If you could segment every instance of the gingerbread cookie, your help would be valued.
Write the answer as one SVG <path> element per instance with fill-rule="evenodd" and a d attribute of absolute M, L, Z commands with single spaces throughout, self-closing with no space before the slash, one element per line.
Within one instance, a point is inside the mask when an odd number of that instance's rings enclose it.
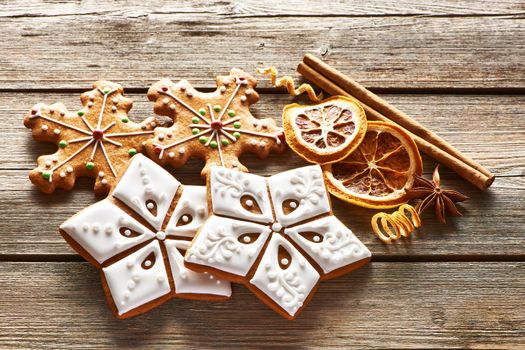
<path fill-rule="evenodd" d="M 52 105 L 36 104 L 25 116 L 24 125 L 31 129 L 35 140 L 55 143 L 59 147 L 56 153 L 38 157 L 38 166 L 29 173 L 30 180 L 45 193 L 52 193 L 57 187 L 69 190 L 74 186 L 77 177 L 84 176 L 96 178 L 94 189 L 96 193 L 107 194 L 115 182 L 119 171 L 126 166 L 131 156 L 142 151 L 144 141 L 153 136 L 153 130 L 158 124 L 157 119 L 151 117 L 139 124 L 131 122 L 127 115 L 132 106 L 132 100 L 123 96 L 124 89 L 118 84 L 107 81 L 98 81 L 93 84 L 93 90 L 81 94 L 83 108 L 75 112 L 69 112 L 61 102 Z"/>
<path fill-rule="evenodd" d="M 174 297 L 193 299 L 214 300 L 224 300 L 231 296 L 231 286 L 229 282 L 215 278 L 213 274 L 193 272 L 184 266 L 184 255 L 194 235 L 208 216 L 206 197 L 206 188 L 202 186 L 183 186 L 170 174 L 145 156 L 138 154 L 134 156 L 109 197 L 81 211 L 60 226 L 60 233 L 72 247 L 89 262 L 101 270 L 101 276 L 108 301 L 117 318 L 127 318 L 147 311 Z"/>
<path fill-rule="evenodd" d="M 332 215 L 331 206 L 320 166 L 308 166 L 278 174 L 267 178 L 220 167 L 212 167 L 208 182 L 208 198 L 211 215 L 199 230 L 185 256 L 186 265 L 196 271 L 206 271 L 226 279 L 244 284 L 268 305 L 288 319 L 294 319 L 312 297 L 320 280 L 337 277 L 363 265 L 369 261 L 371 253 L 354 235 L 348 228 Z"/>
<path fill-rule="evenodd" d="M 258 80 L 239 69 L 232 69 L 229 76 L 217 76 L 217 88 L 214 92 L 206 93 L 197 91 L 185 79 L 176 84 L 167 79 L 155 83 L 148 91 L 148 98 L 155 102 L 154 109 L 155 113 L 173 118 L 174 124 L 168 128 L 156 128 L 155 137 L 147 143 L 148 155 L 162 165 L 169 164 L 176 167 L 183 166 L 191 155 L 205 160 L 206 164 L 201 174 L 205 177 L 211 165 L 219 165 L 244 171 L 248 171 L 239 161 L 240 154 L 251 152 L 262 158 L 266 157 L 270 151 L 281 152 L 285 150 L 284 138 L 281 128 L 276 127 L 274 119 L 255 119 L 248 108 L 259 100 L 259 95 L 254 89 Z"/>

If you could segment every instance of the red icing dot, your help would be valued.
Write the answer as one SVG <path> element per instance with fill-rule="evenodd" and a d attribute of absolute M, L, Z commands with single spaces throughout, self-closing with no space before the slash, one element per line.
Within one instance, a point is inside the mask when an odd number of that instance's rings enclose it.
<path fill-rule="evenodd" d="M 162 147 L 158 146 L 157 145 L 154 149 L 154 151 L 156 154 L 160 154 L 162 150 Z"/>
<path fill-rule="evenodd" d="M 160 89 L 162 89 L 162 91 L 166 92 L 168 89 L 168 87 L 164 86 Z"/>
<path fill-rule="evenodd" d="M 221 129 L 223 125 L 221 121 L 215 121 L 211 122 L 210 126 L 213 130 L 217 130 Z"/>
<path fill-rule="evenodd" d="M 31 114 L 36 114 L 37 112 L 36 108 L 35 110 L 34 108 L 32 111 L 31 109 Z"/>
<path fill-rule="evenodd" d="M 238 78 L 240 81 L 244 81 L 245 79 L 245 77 L 241 76 Z"/>
<path fill-rule="evenodd" d="M 95 139 L 99 139 L 103 137 L 103 131 L 101 130 L 96 130 L 98 129 L 94 130 L 93 131 L 92 135 Z"/>

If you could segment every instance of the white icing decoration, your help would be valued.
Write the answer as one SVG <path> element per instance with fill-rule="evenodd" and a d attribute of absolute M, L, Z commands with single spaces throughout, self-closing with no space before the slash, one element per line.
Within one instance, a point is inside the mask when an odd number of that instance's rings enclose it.
<path fill-rule="evenodd" d="M 242 119 L 239 117 L 232 117 L 222 122 L 223 117 L 237 95 L 242 85 L 247 85 L 249 81 L 236 79 L 236 87 L 223 107 L 219 105 L 219 114 L 216 116 L 210 103 L 202 107 L 202 109 L 208 108 L 209 119 L 187 103 L 182 100 L 177 96 L 172 94 L 168 89 L 159 89 L 158 93 L 169 97 L 205 123 L 190 124 L 188 128 L 200 130 L 199 132 L 165 145 L 154 143 L 153 145 L 161 150 L 158 155 L 159 159 L 163 158 L 165 150 L 179 145 L 205 135 L 207 138 L 203 146 L 209 147 L 212 141 L 216 143 L 215 147 L 219 155 L 221 165 L 225 166 L 221 145 L 222 139 L 228 139 L 232 142 L 236 142 L 237 138 L 233 136 L 233 133 L 237 133 L 272 139 L 278 144 L 282 143 L 276 134 L 268 133 L 263 133 L 240 128 L 226 127 Z M 177 109 L 176 104 L 173 103 L 168 107 L 173 110 Z M 222 86 L 218 89 L 222 93 L 226 92 L 226 87 Z M 187 97 L 192 97 L 193 93 L 190 91 L 186 91 Z M 167 98 L 163 98 L 162 103 L 167 104 L 170 100 Z M 240 96 L 241 101 L 245 101 L 247 96 Z M 257 144 L 257 140 L 253 139 L 251 144 Z M 164 138 L 158 137 L 159 142 Z M 186 90 L 181 87 L 182 91 Z"/>
<path fill-rule="evenodd" d="M 136 154 L 125 173 L 121 178 L 115 189 L 113 196 L 119 199 L 132 208 L 152 225 L 156 230 L 160 230 L 161 226 L 180 183 L 165 170 L 158 166 L 151 160 L 140 154 Z M 146 206 L 147 200 L 153 200 L 157 205 L 157 215 L 155 216 L 150 212 Z M 150 184 L 145 186 L 142 182 L 143 176 L 148 176 L 151 180 Z"/>
<path fill-rule="evenodd" d="M 126 257 L 107 267 L 103 268 L 103 272 L 113 299 L 120 315 L 132 310 L 169 293 L 170 287 L 167 278 L 167 274 L 160 247 L 159 242 L 155 240 L 146 246 Z M 155 255 L 155 260 L 153 266 L 148 269 L 142 268 L 141 263 L 153 252 Z M 165 276 L 163 282 L 159 283 L 157 279 L 159 275 Z M 128 262 L 132 263 L 131 268 Z"/>
<path fill-rule="evenodd" d="M 256 175 L 244 173 L 235 170 L 212 166 L 210 176 L 210 188 L 214 213 L 267 224 L 273 222 L 272 211 L 270 201 L 267 191 L 260 191 L 261 188 L 266 188 L 266 182 L 264 178 Z M 244 195 L 249 195 L 256 199 L 258 205 L 261 210 L 262 214 L 253 213 L 243 208 L 240 202 L 240 198 Z"/>
<path fill-rule="evenodd" d="M 314 165 L 291 170 L 269 177 L 268 182 L 270 191 L 274 205 L 276 220 L 285 227 L 289 226 L 313 217 L 330 212 L 330 205 L 328 196 L 322 175 L 322 171 L 319 165 Z M 301 204 L 288 214 L 283 213 L 283 202 L 290 199 L 296 200 Z"/>
<path fill-rule="evenodd" d="M 328 274 L 336 269 L 370 257 L 370 252 L 343 224 L 332 215 L 327 191 L 324 184 L 321 169 L 317 164 L 281 173 L 268 178 L 268 182 L 262 177 L 244 173 L 231 169 L 212 167 L 210 174 L 211 201 L 213 212 L 201 228 L 185 258 L 187 262 L 209 267 L 235 275 L 243 277 L 252 269 L 255 262 L 260 261 L 250 282 L 278 304 L 285 311 L 292 316 L 296 314 L 320 278 L 319 273 L 301 252 L 290 243 L 289 238 L 297 243 L 319 266 L 324 273 Z M 257 206 L 261 208 L 263 215 L 250 212 L 241 206 L 241 198 L 245 207 L 250 208 L 257 202 Z M 291 257 L 279 258 L 278 249 L 282 245 Z M 286 215 L 283 210 L 285 200 L 293 210 Z M 262 247 L 269 237 L 270 240 L 260 258 Z M 308 223 L 308 218 L 322 217 Z M 243 198 L 246 194 L 255 200 Z M 271 211 L 272 206 L 275 211 L 275 219 Z M 259 234 L 254 241 L 252 234 Z M 305 232 L 308 239 L 299 234 Z M 269 207 L 269 216 L 264 215 Z"/>
<path fill-rule="evenodd" d="M 101 263 L 127 249 L 153 238 L 155 234 L 149 230 L 125 212 L 106 199 L 92 205 L 81 211 L 61 225 L 60 228 L 64 231 L 93 257 L 97 262 Z M 122 227 L 118 219 L 125 218 L 126 222 L 125 226 L 140 234 L 139 236 L 130 238 L 122 236 L 121 234 L 103 235 L 95 234 L 100 230 L 100 226 L 112 225 L 114 227 Z M 119 249 L 115 249 L 115 243 L 119 243 Z"/>
<path fill-rule="evenodd" d="M 183 186 L 183 191 L 181 196 L 178 201 L 176 206 L 166 228 L 166 233 L 169 235 L 173 235 L 187 237 L 193 237 L 197 231 L 207 218 L 208 214 L 206 202 L 207 202 L 206 187 L 202 186 Z M 192 217 L 192 221 L 186 225 L 176 226 L 180 218 L 189 215 Z"/>
<path fill-rule="evenodd" d="M 117 123 L 114 121 L 104 126 L 102 124 L 107 100 L 108 96 L 118 90 L 114 89 L 105 94 L 103 89 L 99 88 L 97 89 L 103 96 L 103 100 L 100 111 L 97 124 L 92 126 L 87 119 L 82 115 L 79 116 L 85 124 L 83 128 L 78 127 L 56 119 L 41 114 L 40 110 L 35 114 L 30 117 L 33 118 L 37 117 L 59 125 L 68 129 L 74 130 L 82 134 L 82 137 L 66 141 L 69 143 L 83 142 L 83 145 L 72 154 L 48 171 L 53 172 L 68 162 L 76 157 L 85 149 L 92 146 L 91 155 L 91 162 L 95 159 L 96 152 L 100 148 L 105 160 L 115 178 L 117 175 L 105 146 L 105 142 L 121 148 L 122 144 L 116 141 L 112 140 L 112 137 L 127 137 L 142 134 L 151 134 L 155 131 L 128 132 L 116 133 L 106 133 Z M 103 137 L 95 137 L 94 131 L 102 131 Z M 59 128 L 54 128 L 54 134 L 58 135 L 62 132 Z M 44 131 L 48 129 L 47 125 L 41 127 Z M 65 116 L 65 112 L 60 112 L 60 116 Z M 112 106 L 113 111 L 117 110 L 116 106 Z M 53 177 L 51 176 L 49 179 L 50 183 Z M 107 181 L 102 183 L 107 185 Z M 82 110 L 83 114 L 86 112 Z"/>
<path fill-rule="evenodd" d="M 170 239 L 165 242 L 167 251 L 176 293 L 191 293 L 206 294 L 230 297 L 231 295 L 231 285 L 228 281 L 222 280 L 217 280 L 211 275 L 195 272 L 190 270 L 184 266 L 184 258 L 178 249 L 185 250 L 189 248 L 191 241 L 175 240 Z"/>
<path fill-rule="evenodd" d="M 342 223 L 335 216 L 329 216 L 317 220 L 296 226 L 292 228 L 285 229 L 285 233 L 321 267 L 324 273 L 329 273 L 337 269 L 356 262 L 371 256 L 370 252 L 362 242 Z M 308 240 L 299 234 L 303 232 L 315 232 L 319 235 L 313 237 L 315 242 Z"/>
<path fill-rule="evenodd" d="M 255 273 L 250 282 L 279 305 L 284 310 L 292 316 L 300 309 L 307 297 L 318 282 L 320 278 L 319 274 L 309 263 L 299 264 L 306 260 L 297 250 L 297 249 L 279 234 L 273 234 L 267 246 Z M 286 261 L 290 265 L 283 271 L 278 263 L 278 252 L 279 246 L 284 247 L 291 257 L 291 261 Z"/>
<path fill-rule="evenodd" d="M 203 265 L 210 266 L 240 276 L 245 276 L 248 272 L 259 254 L 271 231 L 268 227 L 263 225 L 220 217 L 211 215 L 202 227 L 198 234 L 194 239 L 192 246 L 186 255 L 186 261 Z M 238 241 L 240 235 L 251 233 L 259 234 L 256 240 L 248 244 L 244 244 Z"/>
<path fill-rule="evenodd" d="M 128 312 L 170 292 L 170 287 L 164 260 L 169 261 L 175 284 L 175 293 L 198 293 L 230 297 L 231 287 L 229 282 L 217 279 L 213 276 L 190 271 L 184 267 L 182 255 L 175 248 L 187 249 L 191 241 L 175 239 L 170 235 L 193 237 L 207 216 L 206 203 L 206 188 L 201 186 L 185 186 L 172 214 L 168 213 L 171 203 L 180 184 L 170 175 L 158 165 L 143 156 L 139 155 L 133 157 L 126 171 L 122 176 L 113 195 L 118 191 L 119 199 L 130 207 L 125 211 L 114 204 L 110 197 L 83 210 L 61 225 L 61 229 L 83 248 L 94 260 L 101 264 L 121 254 L 126 255 L 114 263 L 102 269 L 106 278 L 111 295 L 120 315 Z M 155 218 L 162 225 L 167 215 L 171 216 L 171 221 L 182 216 L 187 217 L 187 225 L 183 225 L 183 229 L 168 232 L 161 229 L 153 232 L 136 220 L 139 216 L 147 220 L 150 213 L 144 201 L 135 206 L 135 194 L 141 191 L 148 194 L 147 200 L 156 200 L 158 214 Z M 150 261 L 151 251 L 155 252 L 155 262 Z M 165 244 L 166 250 L 162 250 L 160 244 Z M 145 242 L 145 247 L 135 250 Z M 144 181 L 145 177 L 152 181 Z M 176 250 L 170 251 L 170 246 Z M 167 250 L 168 256 L 163 255 Z"/>

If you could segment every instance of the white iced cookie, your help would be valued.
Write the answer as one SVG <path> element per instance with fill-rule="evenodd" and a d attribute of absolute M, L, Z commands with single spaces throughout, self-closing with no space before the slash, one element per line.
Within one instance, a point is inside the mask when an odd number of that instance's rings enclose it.
<path fill-rule="evenodd" d="M 165 170 L 144 156 L 137 153 L 132 159 L 127 169 L 118 181 L 114 191 L 109 197 L 81 211 L 60 226 L 60 231 L 73 248 L 90 262 L 102 270 L 104 282 L 107 286 L 107 297 L 119 318 L 127 318 L 144 312 L 173 297 L 179 297 L 208 300 L 227 299 L 231 294 L 231 286 L 228 281 L 217 279 L 213 274 L 193 272 L 184 266 L 183 256 L 195 234 L 207 218 L 206 188 L 202 186 L 183 186 Z M 173 205 L 174 198 L 178 198 L 172 211 Z M 171 216 L 165 225 L 165 217 Z"/>
<path fill-rule="evenodd" d="M 353 234 L 350 230 L 332 215 L 329 199 L 320 166 L 306 166 L 266 178 L 221 167 L 211 167 L 208 195 L 213 212 L 203 225 L 185 256 L 186 266 L 200 270 L 207 270 L 227 279 L 243 283 L 268 305 L 289 319 L 294 319 L 308 301 L 321 279 L 327 279 L 349 272 L 369 261 L 371 253 Z"/>

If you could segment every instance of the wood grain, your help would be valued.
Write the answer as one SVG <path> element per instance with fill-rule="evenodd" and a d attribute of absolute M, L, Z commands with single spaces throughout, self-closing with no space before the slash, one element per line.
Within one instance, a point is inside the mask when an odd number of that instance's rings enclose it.
<path fill-rule="evenodd" d="M 108 14 L 115 16 L 129 15 L 137 17 L 153 13 L 171 14 L 178 13 L 185 13 L 189 14 L 205 12 L 211 14 L 244 17 L 293 16 L 309 16 L 313 17 L 330 16 L 342 16 L 346 17 L 363 16 L 389 16 L 412 15 L 441 16 L 445 15 L 466 16 L 480 15 L 489 16 L 498 15 L 521 14 L 525 13 L 525 7 L 521 1 L 517 0 L 491 1 L 490 7 L 482 2 L 464 0 L 445 0 L 438 3 L 428 3 L 409 0 L 400 0 L 393 3 L 376 0 L 372 0 L 364 2 L 357 0 L 325 2 L 319 7 L 319 2 L 315 0 L 282 2 L 275 0 L 261 2 L 256 0 L 229 1 L 225 0 L 195 1 L 186 1 L 177 3 L 165 2 L 157 2 L 146 4 L 142 0 L 115 1 L 98 3 L 91 1 L 81 3 L 61 0 L 51 2 L 41 1 L 11 1 L 0 7 L 0 17 L 37 17 L 79 15 Z"/>
<path fill-rule="evenodd" d="M 522 0 L 479 1 L 463 0 L 425 1 L 286 1 L 224 0 L 145 3 L 141 0 L 117 1 L 13 0 L 0 4 L 0 136 L 4 149 L 0 155 L 0 281 L 0 349 L 145 348 L 421 348 L 525 349 L 525 236 L 522 228 L 525 221 L 525 45 L 524 4 Z M 35 143 L 22 124 L 22 116 L 34 103 L 63 101 L 73 111 L 79 107 L 78 93 L 89 89 L 94 80 L 110 79 L 132 88 L 135 105 L 130 118 L 140 120 L 153 114 L 144 94 L 149 85 L 162 77 L 186 78 L 198 87 L 212 89 L 216 75 L 226 73 L 234 66 L 254 72 L 256 67 L 274 65 L 284 74 L 294 74 L 296 66 L 306 52 L 314 53 L 374 91 L 392 93 L 380 95 L 498 174 L 493 187 L 482 193 L 443 168 L 443 183 L 472 197 L 460 208 L 465 215 L 440 226 L 429 213 L 423 217 L 424 227 L 408 241 L 385 246 L 370 233 L 371 211 L 333 200 L 335 212 L 375 254 L 371 265 L 342 278 L 323 283 L 310 305 L 294 323 L 284 320 L 264 306 L 242 286 L 236 286 L 232 300 L 224 304 L 173 300 L 139 318 L 118 322 L 106 305 L 97 270 L 82 261 L 61 238 L 56 227 L 71 215 L 100 199 L 91 194 L 91 180 L 80 180 L 75 191 L 45 196 L 30 184 L 26 176 L 40 154 L 53 152 L 53 146 Z M 255 116 L 280 118 L 281 110 L 291 99 L 262 80 L 261 102 L 254 106 Z M 306 164 L 290 152 L 261 163 L 249 155 L 240 159 L 256 174 L 267 175 Z M 185 168 L 170 171 L 186 184 L 203 184 L 197 175 L 203 162 L 193 159 Z M 433 162 L 424 158 L 426 175 L 432 171 Z"/>
<path fill-rule="evenodd" d="M 78 347 L 94 349 L 111 348 L 262 348 L 397 348 L 495 348 L 522 349 L 525 345 L 525 305 L 523 301 L 525 281 L 525 263 L 374 263 L 339 279 L 323 283 L 306 310 L 293 322 L 285 320 L 267 308 L 243 287 L 236 285 L 232 300 L 222 303 L 212 303 L 175 299 L 142 316 L 121 322 L 113 317 L 107 306 L 100 284 L 98 271 L 85 263 L 10 263 L 2 262 L 0 268 L 3 284 L 0 291 L 0 347 L 4 349 L 35 348 L 69 349 Z"/>
<path fill-rule="evenodd" d="M 520 224 L 525 220 L 525 182 L 522 176 L 525 172 L 525 135 L 519 115 L 525 106 L 524 96 L 418 95 L 386 95 L 385 97 L 443 136 L 468 154 L 490 167 L 499 176 L 492 188 L 486 192 L 479 191 L 450 172 L 443 171 L 444 184 L 463 192 L 472 198 L 462 206 L 464 218 L 452 219 L 445 226 L 437 223 L 430 212 L 424 216 L 424 226 L 411 240 L 386 246 L 371 234 L 370 219 L 375 211 L 349 205 L 333 198 L 335 214 L 348 225 L 371 250 L 377 259 L 431 257 L 444 260 L 468 256 L 483 260 L 485 255 L 507 256 L 522 259 L 525 255 L 522 248 L 525 240 Z M 38 155 L 54 151 L 52 146 L 32 141 L 29 131 L 22 126 L 21 118 L 27 108 L 37 101 L 53 102 L 62 101 L 73 110 L 78 106 L 78 93 L 45 94 L 41 93 L 2 93 L 0 97 L 0 127 L 3 131 L 4 144 L 8 149 L 0 155 L 1 194 L 0 211 L 6 219 L 0 239 L 0 255 L 7 259 L 31 259 L 31 255 L 75 255 L 58 233 L 56 228 L 65 220 L 80 210 L 100 199 L 91 193 L 92 181 L 87 179 L 81 180 L 73 192 L 60 191 L 51 196 L 40 193 L 27 179 L 27 171 L 32 168 Z M 307 164 L 289 150 L 284 156 L 272 155 L 265 163 L 250 155 L 241 159 L 255 174 L 268 175 Z M 263 94 L 260 102 L 253 107 L 255 115 L 261 117 L 273 116 L 279 120 L 281 107 L 292 100 L 289 96 L 276 94 Z M 172 171 L 185 184 L 204 184 L 197 175 L 202 167 L 201 160 L 194 160 L 182 168 Z M 151 105 L 142 94 L 130 94 L 136 102 L 131 115 L 141 119 L 151 115 Z M 429 175 L 434 166 L 431 160 L 425 158 L 425 172 Z M 495 117 L 501 130 L 496 131 L 486 127 L 493 124 Z"/>
<path fill-rule="evenodd" d="M 455 95 L 407 94 L 401 95 L 381 94 L 386 99 L 433 131 L 437 133 L 463 152 L 492 170 L 499 176 L 510 176 L 525 175 L 525 130 L 523 126 L 525 103 L 525 95 Z M 50 153 L 54 148 L 32 141 L 30 133 L 22 124 L 23 115 L 37 102 L 53 103 L 62 101 L 71 111 L 80 108 L 79 96 L 81 92 L 59 93 L 17 93 L 0 93 L 0 129 L 9 150 L 0 154 L 0 169 L 21 169 L 28 170 L 34 167 L 37 157 L 43 150 Z M 273 117 L 280 123 L 283 106 L 294 101 L 286 94 L 262 94 L 260 102 L 251 107 L 255 116 L 260 118 Z M 152 106 L 144 94 L 127 94 L 135 101 L 129 117 L 138 121 L 153 115 Z M 265 174 L 271 174 L 280 163 L 276 162 L 258 163 L 261 168 L 267 167 Z M 296 158 L 292 158 L 291 166 L 297 166 Z M 303 99 L 298 99 L 304 103 L 309 103 Z"/>
<path fill-rule="evenodd" d="M 128 87 L 143 88 L 163 76 L 192 79 L 194 86 L 212 87 L 216 73 L 225 73 L 234 65 L 254 73 L 258 66 L 275 65 L 284 73 L 293 74 L 297 64 L 307 52 L 321 55 L 328 62 L 370 88 L 421 89 L 475 88 L 523 90 L 525 86 L 525 69 L 521 57 L 525 56 L 525 28 L 522 17 L 523 5 L 509 3 L 501 6 L 517 9 L 515 15 L 479 16 L 426 16 L 432 6 L 413 15 L 348 17 L 332 11 L 337 6 L 330 6 L 327 15 L 315 16 L 307 6 L 295 6 L 297 14 L 289 13 L 291 6 L 280 7 L 281 2 L 253 7 L 224 3 L 222 11 L 213 6 L 207 8 L 200 3 L 183 6 L 180 11 L 156 9 L 94 5 L 85 10 L 75 5 L 47 7 L 26 6 L 27 1 L 21 1 L 22 6 L 11 6 L 3 11 L 0 31 L 8 40 L 0 41 L 0 84 L 3 90 L 67 88 L 87 87 L 92 81 L 103 78 L 119 82 Z M 337 11 L 352 13 L 359 6 L 350 4 Z M 468 5 L 459 3 L 458 7 L 465 9 Z M 284 8 L 282 12 L 268 8 Z M 364 12 L 373 12 L 374 5 Z"/>

